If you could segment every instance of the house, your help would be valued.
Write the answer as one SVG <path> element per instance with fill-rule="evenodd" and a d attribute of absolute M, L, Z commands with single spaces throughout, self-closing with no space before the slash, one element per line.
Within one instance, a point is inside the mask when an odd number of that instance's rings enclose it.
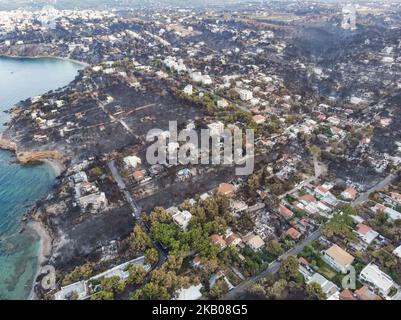
<path fill-rule="evenodd" d="M 376 212 L 381 211 L 382 211 L 387 214 L 389 218 L 393 221 L 400 219 L 401 219 L 401 213 L 391 208 L 385 206 L 379 203 L 377 203 L 373 208 L 372 206 L 372 210 Z"/>
<path fill-rule="evenodd" d="M 233 245 L 231 246 L 238 246 L 242 241 L 242 240 L 237 234 L 233 233 L 232 233 L 225 239 L 227 246 Z"/>
<path fill-rule="evenodd" d="M 198 72 L 193 72 L 191 75 L 192 80 L 195 82 L 201 82 L 202 80 L 202 76 L 201 72 L 197 71 Z"/>
<path fill-rule="evenodd" d="M 325 197 L 329 195 L 330 194 L 329 189 L 328 191 L 325 187 L 321 186 L 317 186 L 314 190 L 315 194 L 321 197 Z"/>
<path fill-rule="evenodd" d="M 176 213 L 172 216 L 172 218 L 174 222 L 182 231 L 186 231 L 187 229 L 187 227 L 192 217 L 192 215 L 189 211 L 183 210 L 185 211 L 180 211 Z"/>
<path fill-rule="evenodd" d="M 318 273 L 316 273 L 309 279 L 308 284 L 312 283 L 316 283 L 320 285 L 322 289 L 322 290 L 326 296 L 327 300 L 339 300 L 339 288 L 332 282 L 326 279 L 325 277 Z"/>
<path fill-rule="evenodd" d="M 82 280 L 67 286 L 63 287 L 57 292 L 54 295 L 55 300 L 66 300 L 70 299 L 73 294 L 76 294 L 79 300 L 87 299 L 94 291 L 92 286 L 93 282 L 99 282 L 99 279 L 106 278 L 117 277 L 122 280 L 125 280 L 129 277 L 129 273 L 126 268 L 130 265 L 142 266 L 147 273 L 150 270 L 151 266 L 145 262 L 144 255 L 135 259 L 113 267 L 106 271 L 96 275 L 87 280 Z"/>
<path fill-rule="evenodd" d="M 344 290 L 340 292 L 339 299 L 340 300 L 347 300 L 345 301 L 353 300 L 357 300 L 357 299 L 352 291 L 348 289 L 344 289 Z"/>
<path fill-rule="evenodd" d="M 263 124 L 266 120 L 266 118 L 264 116 L 260 115 L 254 115 L 256 116 L 252 116 L 254 117 L 252 118 L 255 123 L 259 125 L 259 124 Z"/>
<path fill-rule="evenodd" d="M 243 101 L 250 101 L 253 97 L 253 93 L 251 91 L 243 89 L 239 90 L 238 92 L 240 96 L 240 99 Z"/>
<path fill-rule="evenodd" d="M 235 189 L 234 185 L 226 183 L 221 183 L 218 188 L 218 193 L 222 195 L 230 197 L 231 196 L 232 196 L 235 190 Z"/>
<path fill-rule="evenodd" d="M 244 238 L 245 243 L 254 251 L 256 252 L 262 249 L 265 245 L 265 243 L 262 238 L 258 235 L 252 234 L 250 234 L 245 237 Z"/>
<path fill-rule="evenodd" d="M 346 200 L 350 201 L 355 200 L 358 193 L 356 189 L 352 187 L 349 187 L 341 193 L 341 197 L 345 200 Z"/>
<path fill-rule="evenodd" d="M 197 268 L 201 267 L 201 258 L 197 255 L 192 259 L 192 263 L 191 263 L 194 268 Z"/>
<path fill-rule="evenodd" d="M 183 90 L 184 93 L 188 95 L 192 95 L 193 93 L 193 86 L 191 85 L 187 85 Z"/>
<path fill-rule="evenodd" d="M 87 181 L 86 182 L 82 182 L 79 186 L 79 190 L 81 195 L 86 195 L 97 191 L 97 187 L 91 183 Z"/>
<path fill-rule="evenodd" d="M 230 201 L 230 206 L 234 213 L 239 213 L 248 209 L 248 205 L 244 201 L 240 200 L 236 200 L 234 199 Z"/>
<path fill-rule="evenodd" d="M 218 108 L 225 108 L 229 106 L 229 104 L 227 100 L 225 99 L 221 99 L 217 101 L 217 104 Z"/>
<path fill-rule="evenodd" d="M 394 248 L 393 254 L 400 258 L 401 258 L 401 245 L 399 246 L 395 249 Z"/>
<path fill-rule="evenodd" d="M 351 265 L 355 258 L 337 245 L 335 244 L 328 249 L 322 252 L 322 259 L 332 267 L 336 270 L 340 272 L 345 273 Z"/>
<path fill-rule="evenodd" d="M 138 182 L 142 181 L 145 177 L 145 175 L 146 171 L 144 170 L 139 170 L 135 171 L 132 175 L 133 179 Z"/>
<path fill-rule="evenodd" d="M 280 204 L 279 209 L 280 214 L 285 218 L 287 219 L 291 219 L 294 215 L 294 214 L 291 210 L 284 206 L 285 205 Z"/>
<path fill-rule="evenodd" d="M 104 192 L 103 192 L 96 194 L 92 194 L 79 198 L 79 203 L 81 207 L 81 208 L 85 209 L 89 206 L 91 206 L 93 210 L 98 210 L 102 209 L 107 206 L 108 202 Z"/>
<path fill-rule="evenodd" d="M 301 233 L 297 230 L 294 228 L 292 227 L 287 230 L 286 235 L 287 235 L 293 239 L 293 240 L 297 240 L 301 237 Z"/>
<path fill-rule="evenodd" d="M 390 276 L 385 273 L 381 271 L 377 265 L 371 263 L 364 268 L 361 272 L 359 276 L 360 281 L 366 284 L 371 288 L 377 290 L 383 297 L 387 297 L 391 290 L 395 285 L 393 281 Z"/>
<path fill-rule="evenodd" d="M 202 84 L 207 85 L 211 85 L 213 82 L 210 76 L 208 75 L 202 75 L 201 80 Z"/>
<path fill-rule="evenodd" d="M 369 244 L 373 242 L 378 236 L 379 234 L 371 228 L 368 226 L 362 223 L 358 223 L 356 233 L 365 243 Z"/>
<path fill-rule="evenodd" d="M 393 192 L 391 192 L 391 195 L 390 193 L 392 199 L 396 202 L 400 204 L 401 204 L 401 194 Z"/>
<path fill-rule="evenodd" d="M 306 194 L 302 196 L 297 199 L 305 205 L 308 205 L 310 203 L 316 202 L 316 200 L 313 196 L 309 194 Z"/>
<path fill-rule="evenodd" d="M 217 136 L 221 135 L 224 131 L 224 123 L 223 123 L 219 121 L 217 122 L 211 123 L 207 125 L 207 126 L 209 130 L 210 136 Z"/>
<path fill-rule="evenodd" d="M 363 300 L 367 301 L 372 300 L 382 300 L 382 298 L 381 297 L 377 295 L 366 286 L 363 286 L 363 287 L 355 291 L 355 296 L 356 296 L 358 300 Z"/>
<path fill-rule="evenodd" d="M 221 250 L 225 249 L 227 245 L 225 240 L 219 235 L 218 234 L 214 234 L 210 237 L 212 242 L 212 243 L 216 244 L 219 248 Z"/>
<path fill-rule="evenodd" d="M 81 171 L 77 173 L 72 176 L 72 179 L 74 182 L 76 184 L 88 181 L 88 179 L 87 174 L 83 171 Z"/>
<path fill-rule="evenodd" d="M 133 167 L 131 168 L 136 168 L 140 163 L 141 165 L 141 159 L 139 157 L 135 156 L 128 156 L 124 158 L 123 161 L 125 163 L 125 167 L 128 168 Z"/>

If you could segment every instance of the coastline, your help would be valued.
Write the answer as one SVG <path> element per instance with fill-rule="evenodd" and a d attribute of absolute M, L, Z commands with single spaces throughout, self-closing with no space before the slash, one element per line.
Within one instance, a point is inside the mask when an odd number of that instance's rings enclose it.
<path fill-rule="evenodd" d="M 22 220 L 20 218 L 18 223 L 26 228 L 30 235 L 34 236 L 35 248 L 37 260 L 33 262 L 36 269 L 31 271 L 34 273 L 32 279 L 30 279 L 31 287 L 26 289 L 24 295 L 29 294 L 23 298 L 31 300 L 38 298 L 35 292 L 35 288 L 38 283 L 37 280 L 40 275 L 46 271 L 47 264 L 54 249 L 53 246 L 54 239 L 51 231 L 45 222 L 41 222 L 39 212 L 25 210 Z M 20 165 L 32 163 L 39 163 L 46 164 L 47 169 L 56 178 L 63 174 L 66 169 L 64 162 L 67 158 L 62 154 L 56 150 L 34 151 L 20 151 L 17 141 L 13 141 L 13 139 L 8 137 L 0 128 L 0 150 L 8 151 L 14 154 L 17 161 Z M 90 64 L 72 59 L 63 57 L 53 56 L 26 56 L 8 55 L 0 53 L 0 57 L 15 59 L 53 59 L 63 61 L 68 61 L 84 67 L 90 66 Z M 45 195 L 41 198 L 36 200 L 44 199 Z M 55 190 L 53 186 L 50 190 Z"/>
<path fill-rule="evenodd" d="M 50 167 L 53 172 L 54 172 L 56 177 L 59 177 L 66 169 L 65 164 L 64 166 L 63 162 L 52 159 L 53 160 L 47 159 L 43 159 L 42 162 Z"/>
<path fill-rule="evenodd" d="M 52 252 L 53 246 L 52 244 L 53 240 L 45 226 L 41 222 L 37 220 L 32 220 L 26 225 L 39 236 L 39 248 L 37 256 L 37 270 L 33 279 L 31 291 L 28 297 L 29 300 L 35 300 L 35 290 L 36 281 L 38 277 L 42 272 L 43 264 L 47 262 Z"/>
<path fill-rule="evenodd" d="M 83 66 L 86 67 L 90 66 L 91 65 L 85 62 L 69 58 L 64 57 L 47 55 L 29 56 L 20 56 L 14 55 L 0 54 L 0 57 L 2 57 L 14 59 L 55 59 L 59 60 L 66 61 L 78 64 Z"/>

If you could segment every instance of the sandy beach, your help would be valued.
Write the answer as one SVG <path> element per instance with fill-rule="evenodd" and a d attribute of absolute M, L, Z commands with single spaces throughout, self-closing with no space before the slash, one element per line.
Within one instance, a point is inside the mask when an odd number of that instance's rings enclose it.
<path fill-rule="evenodd" d="M 37 270 L 36 274 L 34 278 L 34 282 L 29 297 L 30 301 L 34 299 L 34 285 L 35 287 L 37 277 L 42 273 L 43 264 L 47 261 L 51 254 L 52 250 L 52 239 L 49 233 L 43 225 L 43 224 L 37 221 L 33 220 L 26 225 L 35 232 L 40 238 L 38 257 L 37 266 Z"/>
<path fill-rule="evenodd" d="M 0 57 L 12 58 L 19 59 L 57 59 L 71 62 L 87 67 L 91 65 L 85 62 L 69 58 L 64 57 L 52 56 L 46 56 L 48 55 L 29 57 L 31 56 L 17 56 L 0 54 Z"/>
<path fill-rule="evenodd" d="M 51 168 L 54 172 L 56 176 L 57 177 L 61 175 L 65 170 L 66 169 L 64 165 L 61 161 L 46 159 L 45 159 L 41 161 L 46 164 L 51 167 Z"/>

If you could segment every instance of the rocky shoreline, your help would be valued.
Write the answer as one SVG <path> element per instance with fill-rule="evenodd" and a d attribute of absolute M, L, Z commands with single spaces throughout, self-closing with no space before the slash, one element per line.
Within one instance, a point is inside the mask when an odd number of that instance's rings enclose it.
<path fill-rule="evenodd" d="M 23 165 L 26 164 L 38 162 L 45 162 L 49 163 L 49 161 L 55 161 L 61 163 L 61 166 L 63 166 L 64 156 L 59 152 L 55 150 L 42 151 L 20 152 L 18 151 L 17 144 L 14 142 L 4 138 L 0 136 L 0 149 L 10 151 L 14 153 L 18 162 Z"/>

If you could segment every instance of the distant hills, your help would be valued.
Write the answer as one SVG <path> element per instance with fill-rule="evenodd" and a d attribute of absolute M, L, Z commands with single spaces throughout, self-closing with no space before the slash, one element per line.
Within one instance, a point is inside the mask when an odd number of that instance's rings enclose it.
<path fill-rule="evenodd" d="M 16 0 L 12 1 L 8 0 L 0 0 L 0 10 L 11 10 L 19 8 L 30 9 L 39 9 L 47 5 L 51 5 L 58 9 L 84 9 L 117 8 L 125 8 L 129 7 L 138 8 L 149 8 L 166 7 L 170 6 L 175 7 L 208 7 L 216 5 L 241 3 L 252 2 L 259 2 L 261 1 L 237 0 Z"/>

